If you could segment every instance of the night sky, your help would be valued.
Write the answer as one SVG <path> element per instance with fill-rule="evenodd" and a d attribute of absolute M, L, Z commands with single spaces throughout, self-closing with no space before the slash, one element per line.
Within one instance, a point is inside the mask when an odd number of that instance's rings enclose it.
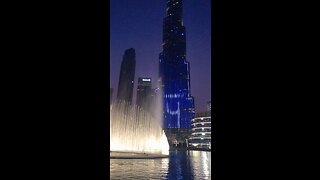
<path fill-rule="evenodd" d="M 123 54 L 126 49 L 135 48 L 136 52 L 136 65 L 134 94 L 133 103 L 135 101 L 137 82 L 138 77 L 151 77 L 153 82 L 153 88 L 155 87 L 158 76 L 159 54 L 162 50 L 161 46 L 162 40 L 163 18 L 165 17 L 166 5 L 166 0 L 110 0 L 110 87 L 114 89 L 113 98 L 116 98 L 121 63 Z M 183 0 L 183 23 L 186 28 L 187 48 L 186 60 L 190 62 L 191 73 L 190 71 L 191 81 L 191 93 L 195 99 L 195 106 L 196 112 L 206 111 L 206 102 L 211 99 L 211 0 Z"/>

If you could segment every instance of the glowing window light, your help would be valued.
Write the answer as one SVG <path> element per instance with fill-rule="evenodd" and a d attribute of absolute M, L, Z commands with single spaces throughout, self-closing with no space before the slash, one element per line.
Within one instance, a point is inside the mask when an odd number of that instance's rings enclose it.
<path fill-rule="evenodd" d="M 145 81 L 150 82 L 152 80 L 150 79 L 142 79 L 142 81 Z"/>

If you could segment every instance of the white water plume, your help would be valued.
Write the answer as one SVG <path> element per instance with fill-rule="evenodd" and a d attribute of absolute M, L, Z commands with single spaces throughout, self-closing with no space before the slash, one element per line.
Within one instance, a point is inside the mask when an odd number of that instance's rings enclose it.
<path fill-rule="evenodd" d="M 160 102 L 161 96 L 157 96 L 157 102 L 155 107 L 154 116 L 135 105 L 131 105 L 125 102 L 116 102 L 111 106 L 110 111 L 110 151 L 128 152 L 141 153 L 169 155 L 169 146 L 167 138 L 162 128 L 162 121 L 161 100 Z"/>

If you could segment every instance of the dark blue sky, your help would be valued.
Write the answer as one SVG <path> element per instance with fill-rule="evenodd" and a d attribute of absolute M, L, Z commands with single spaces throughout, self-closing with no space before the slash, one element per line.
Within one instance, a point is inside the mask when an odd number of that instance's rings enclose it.
<path fill-rule="evenodd" d="M 155 87 L 158 76 L 158 68 L 159 54 L 162 50 L 161 46 L 162 42 L 162 24 L 166 8 L 166 0 L 110 0 L 110 87 L 114 88 L 113 98 L 116 97 L 121 62 L 125 49 L 131 48 L 135 48 L 136 52 L 136 71 L 135 75 L 134 100 L 135 101 L 137 81 L 138 77 L 151 77 L 153 82 L 153 87 Z M 187 59 L 190 63 L 191 73 L 191 93 L 195 99 L 195 104 L 196 112 L 206 110 L 206 102 L 211 99 L 211 0 L 183 0 L 183 22 L 186 27 L 187 49 Z"/>

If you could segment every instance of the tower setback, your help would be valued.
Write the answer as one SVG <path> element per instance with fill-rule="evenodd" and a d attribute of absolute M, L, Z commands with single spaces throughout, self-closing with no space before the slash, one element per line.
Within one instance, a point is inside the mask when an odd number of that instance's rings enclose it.
<path fill-rule="evenodd" d="M 191 95 L 190 84 L 190 65 L 186 58 L 186 37 L 185 26 L 183 26 L 182 15 L 182 0 L 167 0 L 167 6 L 166 15 L 163 22 L 163 42 L 162 46 L 163 50 L 160 54 L 159 59 L 159 75 L 161 86 L 163 93 L 164 128 L 170 129 L 171 128 L 191 128 L 191 121 L 194 117 L 194 99 Z"/>

